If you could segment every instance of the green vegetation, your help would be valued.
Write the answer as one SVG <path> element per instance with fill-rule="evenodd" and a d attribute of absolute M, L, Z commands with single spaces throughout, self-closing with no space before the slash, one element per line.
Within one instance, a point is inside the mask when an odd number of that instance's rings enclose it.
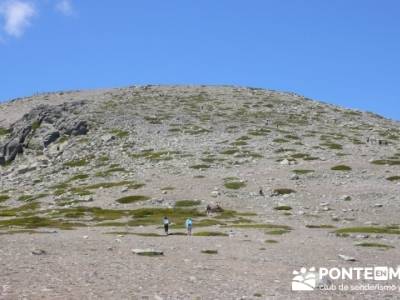
<path fill-rule="evenodd" d="M 0 203 L 3 202 L 7 201 L 10 197 L 7 195 L 0 195 Z"/>
<path fill-rule="evenodd" d="M 5 129 L 7 128 L 0 127 L 0 136 L 4 136 L 9 134 L 11 131 L 10 129 Z"/>
<path fill-rule="evenodd" d="M 372 164 L 379 165 L 387 165 L 391 166 L 396 165 L 400 165 L 400 160 L 389 159 L 385 159 L 383 160 L 375 160 L 371 162 Z"/>
<path fill-rule="evenodd" d="M 197 217 L 205 217 L 205 213 L 199 211 L 195 209 L 175 208 L 172 209 L 168 208 L 140 208 L 142 209 L 133 210 L 129 211 L 129 215 L 133 218 L 128 223 L 129 226 L 152 225 L 159 225 L 161 222 L 164 216 L 168 216 L 171 221 L 175 224 L 184 224 L 185 220 L 189 217 L 196 218 Z M 196 222 L 195 218 L 193 221 Z"/>
<path fill-rule="evenodd" d="M 393 176 L 386 178 L 387 180 L 392 181 L 400 181 L 400 176 Z"/>
<path fill-rule="evenodd" d="M 397 226 L 387 226 L 385 227 L 356 227 L 342 228 L 335 231 L 335 233 L 339 235 L 343 234 L 356 233 L 364 233 L 385 234 L 400 234 L 400 228 Z"/>
<path fill-rule="evenodd" d="M 129 132 L 119 129 L 112 129 L 111 132 L 113 134 L 117 137 L 119 138 L 123 138 L 128 136 L 129 134 Z"/>
<path fill-rule="evenodd" d="M 324 146 L 330 149 L 335 150 L 342 150 L 343 148 L 343 146 L 339 144 L 328 142 L 326 143 L 320 144 L 320 146 Z"/>
<path fill-rule="evenodd" d="M 266 234 L 273 235 L 280 235 L 291 232 L 289 230 L 281 229 L 276 229 L 278 230 L 274 230 L 265 232 Z"/>
<path fill-rule="evenodd" d="M 225 182 L 224 183 L 225 188 L 229 189 L 233 189 L 236 190 L 242 188 L 246 186 L 246 182 L 242 180 L 239 180 L 235 177 L 229 177 L 224 179 Z"/>
<path fill-rule="evenodd" d="M 306 225 L 306 228 L 315 229 L 331 229 L 336 228 L 336 226 L 330 225 L 324 225 L 326 224 L 320 225 L 315 225 L 309 224 L 311 225 Z"/>
<path fill-rule="evenodd" d="M 124 168 L 118 167 L 114 167 L 102 172 L 98 172 L 94 175 L 97 177 L 106 177 L 114 173 L 123 172 L 127 172 Z"/>
<path fill-rule="evenodd" d="M 197 232 L 193 234 L 193 236 L 208 237 L 212 236 L 213 237 L 217 236 L 221 236 L 225 237 L 229 235 L 227 234 L 222 232 L 208 231 L 203 231 L 201 232 Z"/>
<path fill-rule="evenodd" d="M 8 209 L 0 210 L 0 217 L 12 217 L 23 216 L 32 215 L 36 209 L 37 209 L 41 206 L 38 203 L 34 202 L 27 204 L 17 207 Z"/>
<path fill-rule="evenodd" d="M 393 246 L 379 243 L 369 242 L 364 242 L 356 244 L 356 246 L 363 247 L 367 247 L 378 248 L 386 250 L 389 249 L 394 248 Z"/>
<path fill-rule="evenodd" d="M 352 168 L 346 165 L 339 165 L 332 167 L 331 170 L 338 171 L 351 171 L 352 169 Z"/>
<path fill-rule="evenodd" d="M 265 239 L 265 243 L 274 244 L 274 243 L 278 243 L 278 241 L 270 239 L 266 240 Z"/>
<path fill-rule="evenodd" d="M 296 191 L 292 189 L 286 188 L 277 188 L 279 189 L 274 189 L 273 191 L 273 195 L 277 195 L 276 196 L 289 194 L 296 193 Z"/>
<path fill-rule="evenodd" d="M 87 174 L 79 174 L 75 175 L 68 180 L 67 182 L 70 182 L 78 180 L 83 180 L 89 178 L 89 175 Z"/>
<path fill-rule="evenodd" d="M 265 136 L 269 133 L 272 132 L 268 129 L 262 128 L 257 128 L 259 129 L 254 129 L 248 130 L 248 134 L 254 136 Z"/>
<path fill-rule="evenodd" d="M 281 205 L 283 206 L 278 206 L 274 207 L 274 210 L 285 211 L 292 210 L 292 207 L 285 205 Z"/>
<path fill-rule="evenodd" d="M 42 217 L 32 216 L 33 217 L 16 218 L 5 220 L 0 220 L 0 228 L 4 228 L 15 227 L 21 228 L 32 229 L 44 227 L 49 228 L 56 228 L 64 230 L 72 229 L 77 226 L 84 226 L 83 224 L 75 223 L 71 223 L 63 221 L 46 218 Z"/>
<path fill-rule="evenodd" d="M 166 237 L 166 235 L 162 235 L 155 233 L 131 233 L 131 234 L 144 237 Z"/>
<path fill-rule="evenodd" d="M 180 200 L 175 202 L 175 207 L 185 207 L 196 206 L 201 204 L 201 201 L 199 200 Z"/>
<path fill-rule="evenodd" d="M 281 138 L 277 138 L 273 140 L 273 142 L 278 143 L 285 143 L 289 142 L 289 140 Z"/>
<path fill-rule="evenodd" d="M 124 204 L 133 203 L 135 202 L 148 200 L 151 198 L 146 196 L 140 195 L 131 195 L 133 196 L 128 196 L 120 198 L 121 199 L 115 200 L 119 203 Z"/>
<path fill-rule="evenodd" d="M 32 123 L 31 127 L 32 129 L 32 131 L 36 131 L 40 126 L 40 122 L 36 120 Z"/>
<path fill-rule="evenodd" d="M 161 191 L 171 191 L 175 190 L 175 187 L 169 186 L 161 188 Z"/>
<path fill-rule="evenodd" d="M 132 154 L 132 158 L 144 158 L 151 161 L 163 161 L 172 160 L 176 155 L 181 154 L 177 151 L 167 151 L 165 150 L 156 152 L 154 149 L 146 149 L 148 150 L 143 150 L 140 152 Z"/>
<path fill-rule="evenodd" d="M 198 165 L 194 165 L 190 166 L 190 168 L 195 169 L 206 169 L 210 168 L 210 165 L 204 164 L 196 164 Z"/>
<path fill-rule="evenodd" d="M 42 194 L 34 195 L 21 195 L 18 199 L 18 201 L 29 202 L 37 200 L 41 198 L 47 197 L 49 195 L 46 193 L 40 193 Z"/>
<path fill-rule="evenodd" d="M 216 250 L 202 250 L 201 253 L 206 254 L 218 254 L 218 251 Z"/>
<path fill-rule="evenodd" d="M 64 163 L 64 166 L 71 167 L 78 167 L 85 166 L 90 162 L 85 158 L 82 159 L 74 160 Z"/>

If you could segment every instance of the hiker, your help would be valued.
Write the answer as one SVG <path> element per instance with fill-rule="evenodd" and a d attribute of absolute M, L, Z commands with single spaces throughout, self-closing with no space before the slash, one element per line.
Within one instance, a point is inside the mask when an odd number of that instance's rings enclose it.
<path fill-rule="evenodd" d="M 191 218 L 188 218 L 186 221 L 186 225 L 185 223 L 187 230 L 187 234 L 188 236 L 192 235 L 192 227 L 193 223 Z"/>
<path fill-rule="evenodd" d="M 165 234 L 168 235 L 169 226 L 170 222 L 167 216 L 164 216 L 163 221 L 164 226 Z"/>
<path fill-rule="evenodd" d="M 262 187 L 260 187 L 259 190 L 259 194 L 260 196 L 264 196 L 264 193 Z"/>
<path fill-rule="evenodd" d="M 211 206 L 209 203 L 206 208 L 206 211 L 207 215 L 210 215 L 212 210 Z"/>

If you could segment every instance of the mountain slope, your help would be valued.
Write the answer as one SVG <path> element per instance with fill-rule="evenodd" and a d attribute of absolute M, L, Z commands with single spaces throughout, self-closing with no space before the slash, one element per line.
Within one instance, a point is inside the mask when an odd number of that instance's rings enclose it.
<path fill-rule="evenodd" d="M 182 233 L 182 224 L 187 217 L 193 217 L 196 231 L 212 231 L 233 236 L 228 242 L 224 237 L 216 237 L 226 265 L 220 266 L 222 274 L 227 265 L 239 269 L 254 269 L 257 264 L 269 264 L 259 250 L 271 230 L 278 241 L 275 250 L 268 253 L 278 273 L 285 278 L 291 275 L 292 269 L 307 265 L 324 265 L 326 259 L 335 259 L 339 252 L 360 257 L 367 263 L 378 263 L 374 254 L 354 246 L 352 242 L 358 239 L 356 229 L 348 239 L 327 233 L 333 230 L 375 225 L 382 229 L 389 225 L 398 231 L 398 193 L 400 174 L 400 124 L 371 113 L 350 110 L 310 100 L 298 95 L 260 89 L 220 86 L 145 86 L 106 90 L 44 94 L 0 105 L 1 184 L 0 188 L 0 231 L 24 246 L 26 232 L 35 233 L 54 227 L 67 241 L 89 231 L 94 244 L 106 247 L 108 233 L 139 234 L 158 233 L 162 218 L 166 213 L 176 225 L 171 229 Z M 224 292 L 227 298 L 255 293 L 251 288 L 264 289 L 260 278 L 277 279 L 266 269 L 247 278 L 243 274 L 237 291 L 234 287 L 239 281 L 222 277 L 232 289 L 231 293 L 216 286 L 206 291 L 197 290 L 199 295 L 212 298 Z M 132 242 L 171 249 L 183 256 L 188 246 L 177 236 L 169 237 L 167 241 L 140 236 Z M 218 203 L 225 211 L 207 216 L 204 212 L 206 205 Z M 385 236 L 387 244 L 400 248 L 398 239 L 392 234 Z M 63 251 L 49 239 L 33 235 L 35 240 Z M 208 239 L 194 241 L 195 249 L 212 246 Z M 395 262 L 395 253 L 389 250 L 383 265 Z M 278 283 L 276 295 L 284 297 L 291 294 Z M 199 275 L 203 284 L 209 273 L 201 268 Z M 174 271 L 183 276 L 188 271 L 184 265 Z M 171 290 L 165 288 L 164 292 L 171 293 L 178 283 L 172 279 Z M 151 285 L 141 281 L 146 292 L 152 292 Z M 176 295 L 187 298 L 190 293 L 186 290 Z M 77 262 L 85 259 L 78 253 L 74 253 Z M 63 295 L 63 291 L 56 289 L 54 296 Z M 149 262 L 149 273 L 157 267 Z M 119 291 L 120 298 L 126 296 L 127 291 Z M 100 281 L 95 280 L 97 288 L 102 289 Z M 230 253 L 230 247 L 237 249 L 237 253 Z M 290 255 L 297 248 L 299 255 Z M 82 287 L 77 293 L 88 292 Z M 78 242 L 76 247 L 87 247 Z M 234 255 L 241 258 L 235 263 Z M 21 231 L 17 236 L 9 235 Z"/>

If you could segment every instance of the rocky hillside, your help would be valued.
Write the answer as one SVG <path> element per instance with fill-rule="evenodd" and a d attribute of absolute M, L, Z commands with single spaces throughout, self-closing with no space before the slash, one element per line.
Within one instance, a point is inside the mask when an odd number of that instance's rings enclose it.
<path fill-rule="evenodd" d="M 354 240 L 361 239 L 360 233 L 383 233 L 388 239 L 382 244 L 378 235 L 365 237 L 390 248 L 400 246 L 398 240 L 391 237 L 400 232 L 398 225 L 400 168 L 400 124 L 372 113 L 349 110 L 315 101 L 293 94 L 260 89 L 235 87 L 137 86 L 126 88 L 94 91 L 49 93 L 0 104 L 0 234 L 17 236 L 22 245 L 26 233 L 53 232 L 68 235 L 64 229 L 89 230 L 102 241 L 104 233 L 140 236 L 142 241 L 158 235 L 160 220 L 166 213 L 173 221 L 177 235 L 182 234 L 182 224 L 188 216 L 193 217 L 199 235 L 239 236 L 237 247 L 239 253 L 245 239 L 254 244 L 252 256 L 261 260 L 243 263 L 245 269 L 262 261 L 259 242 L 265 234 L 272 234 L 271 243 L 277 243 L 275 264 L 285 258 L 286 266 L 275 266 L 290 283 L 291 270 L 307 264 L 325 263 L 323 258 L 330 255 L 335 259 L 339 253 L 368 259 L 374 255 L 353 245 Z M 226 292 L 226 298 L 245 295 L 252 297 L 259 292 L 263 295 L 287 296 L 290 292 L 278 282 L 276 291 L 266 290 L 255 274 L 253 278 L 245 277 L 237 287 L 233 282 L 231 293 L 220 289 L 198 291 L 198 295 L 212 298 L 220 292 Z M 288 258 L 289 252 L 316 232 L 315 240 L 303 246 L 304 256 Z M 206 204 L 218 204 L 224 209 L 209 216 L 204 213 Z M 327 253 L 309 252 L 321 243 L 332 246 Z M 142 283 L 145 293 L 153 293 L 149 278 Z M 191 295 L 189 288 L 175 294 L 180 297 Z M 21 295 L 22 289 L 14 288 L 9 296 Z M 52 296 L 61 296 L 65 291 L 56 290 Z M 223 238 L 217 237 L 218 244 L 225 245 Z M 223 258 L 229 263 L 232 253 Z M 151 239 L 152 247 L 161 245 Z M 271 274 L 260 274 L 274 280 Z M 22 281 L 15 275 L 12 280 Z M 88 292 L 82 286 L 82 294 Z M 168 294 L 174 290 L 163 290 Z"/>

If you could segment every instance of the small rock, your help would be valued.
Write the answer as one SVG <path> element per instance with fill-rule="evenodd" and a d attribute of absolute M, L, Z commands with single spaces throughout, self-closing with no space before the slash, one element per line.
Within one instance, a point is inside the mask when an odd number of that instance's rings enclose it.
<path fill-rule="evenodd" d="M 296 174 L 292 174 L 290 178 L 290 180 L 298 180 L 301 178 Z"/>
<path fill-rule="evenodd" d="M 281 161 L 280 164 L 283 165 L 290 165 L 290 161 L 287 159 L 285 159 Z"/>
<path fill-rule="evenodd" d="M 220 192 L 218 191 L 212 191 L 211 194 L 212 197 L 218 197 L 220 194 Z"/>
<path fill-rule="evenodd" d="M 344 196 L 340 197 L 340 200 L 343 201 L 351 201 L 352 200 L 351 196 L 347 195 L 342 195 Z"/>
<path fill-rule="evenodd" d="M 373 205 L 375 206 L 374 207 L 378 208 L 383 207 L 383 204 L 377 203 Z"/>
<path fill-rule="evenodd" d="M 339 254 L 339 256 L 338 254 L 339 258 L 344 259 L 342 260 L 354 262 L 357 261 L 355 258 L 350 256 Z"/>
<path fill-rule="evenodd" d="M 153 249 L 132 249 L 132 252 L 137 255 L 148 256 L 160 256 L 164 255 L 163 251 L 161 251 Z"/>
<path fill-rule="evenodd" d="M 30 252 L 34 255 L 43 255 L 48 253 L 44 250 L 40 249 L 35 249 Z"/>

